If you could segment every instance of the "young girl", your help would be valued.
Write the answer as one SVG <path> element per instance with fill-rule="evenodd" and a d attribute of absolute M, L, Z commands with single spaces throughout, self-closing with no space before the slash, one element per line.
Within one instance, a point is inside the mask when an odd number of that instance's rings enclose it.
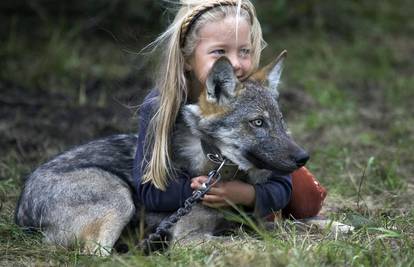
<path fill-rule="evenodd" d="M 254 7 L 249 0 L 183 0 L 174 21 L 166 31 L 155 41 L 155 45 L 162 48 L 162 52 L 159 70 L 156 81 L 156 87 L 145 99 L 140 111 L 139 132 L 138 144 L 134 164 L 134 178 L 136 182 L 138 199 L 145 207 L 146 211 L 169 212 L 174 211 L 183 206 L 185 200 L 207 180 L 207 176 L 189 177 L 185 170 L 178 172 L 171 171 L 171 160 L 170 149 L 171 135 L 180 107 L 183 103 L 191 103 L 196 102 L 210 69 L 215 61 L 222 56 L 228 57 L 238 78 L 242 81 L 258 68 L 261 52 L 264 46 L 260 24 L 257 19 Z M 260 216 L 264 217 L 288 206 L 284 211 L 285 215 L 291 215 L 296 218 L 315 216 L 320 210 L 325 193 L 309 172 L 303 169 L 293 173 L 293 182 L 291 176 L 274 176 L 265 183 L 253 185 L 239 181 L 219 182 L 204 197 L 202 203 L 207 206 L 215 208 L 229 206 L 228 201 L 245 206 Z"/>

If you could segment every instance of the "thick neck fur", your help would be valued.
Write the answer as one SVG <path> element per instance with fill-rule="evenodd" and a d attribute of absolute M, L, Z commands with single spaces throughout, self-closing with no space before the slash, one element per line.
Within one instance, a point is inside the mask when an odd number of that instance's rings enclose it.
<path fill-rule="evenodd" d="M 207 166 L 208 160 L 203 151 L 200 138 L 194 135 L 191 130 L 186 124 L 180 115 L 175 125 L 172 141 L 174 167 L 177 169 L 184 169 L 191 173 L 189 175 L 200 175 Z"/>
<path fill-rule="evenodd" d="M 189 173 L 190 177 L 194 177 L 202 175 L 206 175 L 212 170 L 216 169 L 218 165 L 210 161 L 206 156 L 203 150 L 200 137 L 199 137 L 192 132 L 190 128 L 185 122 L 181 115 L 177 120 L 172 141 L 174 166 L 176 170 L 184 169 Z M 265 181 L 270 174 L 268 170 L 260 170 L 254 168 L 247 173 L 239 169 L 237 165 L 226 165 L 222 168 L 221 175 L 223 180 L 235 180 L 233 179 L 243 180 L 252 184 Z M 264 179 L 258 179 L 258 177 L 262 177 Z"/>

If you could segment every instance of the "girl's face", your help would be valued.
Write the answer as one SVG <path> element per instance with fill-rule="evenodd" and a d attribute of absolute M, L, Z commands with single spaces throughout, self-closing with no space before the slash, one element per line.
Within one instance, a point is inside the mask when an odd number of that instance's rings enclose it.
<path fill-rule="evenodd" d="M 201 84 L 205 84 L 207 75 L 215 61 L 222 56 L 226 56 L 232 63 L 235 73 L 239 79 L 244 79 L 250 74 L 252 67 L 251 50 L 250 25 L 244 18 L 239 18 L 237 30 L 236 27 L 236 18 L 233 16 L 229 16 L 219 21 L 210 23 L 200 28 L 198 35 L 199 39 L 192 56 L 186 64 L 186 69 L 193 72 L 193 74 Z"/>

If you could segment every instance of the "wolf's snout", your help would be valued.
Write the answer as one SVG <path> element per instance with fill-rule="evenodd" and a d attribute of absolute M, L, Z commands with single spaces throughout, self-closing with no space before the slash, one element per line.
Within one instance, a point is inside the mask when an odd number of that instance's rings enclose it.
<path fill-rule="evenodd" d="M 303 167 L 309 159 L 310 157 L 308 153 L 306 151 L 302 150 L 300 151 L 294 155 L 293 154 L 293 159 L 296 164 L 298 168 Z"/>

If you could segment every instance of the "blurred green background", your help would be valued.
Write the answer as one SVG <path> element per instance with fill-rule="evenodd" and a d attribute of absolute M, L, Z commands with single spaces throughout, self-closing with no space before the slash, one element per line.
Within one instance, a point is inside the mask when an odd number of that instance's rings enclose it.
<path fill-rule="evenodd" d="M 331 239 L 316 244 L 311 241 L 307 250 L 292 243 L 275 249 L 298 249 L 292 257 L 282 258 L 282 262 L 300 266 L 329 265 L 347 265 L 347 257 L 356 257 L 351 265 L 382 265 L 390 263 L 405 266 L 413 263 L 414 214 L 412 200 L 414 192 L 414 159 L 412 152 L 414 145 L 414 1 L 405 0 L 363 1 L 281 0 L 269 1 L 254 1 L 268 46 L 263 52 L 262 64 L 267 63 L 283 49 L 289 50 L 281 88 L 281 105 L 295 139 L 312 154 L 308 166 L 330 193 L 322 211 L 325 215 L 361 227 L 367 226 L 382 230 L 377 232 L 368 230 L 366 235 L 355 235 L 339 244 Z M 47 249 L 34 253 L 38 238 L 28 239 L 13 224 L 13 210 L 25 175 L 42 162 L 69 147 L 109 134 L 137 131 L 137 109 L 143 97 L 152 86 L 153 62 L 151 54 L 139 53 L 143 47 L 156 38 L 173 19 L 176 8 L 171 1 L 95 0 L 74 1 L 24 0 L 0 2 L 0 230 L 4 237 L 0 242 L 0 250 L 8 251 L 0 263 L 19 259 L 24 263 L 34 258 L 40 263 L 50 261 L 62 264 L 73 263 L 73 253 L 48 256 Z M 209 252 L 197 252 L 194 259 L 177 253 L 174 260 L 185 265 L 199 262 Z M 155 258 L 154 262 L 167 263 L 167 258 Z M 311 257 L 315 252 L 321 257 Z M 282 241 L 286 236 L 277 236 Z"/>

